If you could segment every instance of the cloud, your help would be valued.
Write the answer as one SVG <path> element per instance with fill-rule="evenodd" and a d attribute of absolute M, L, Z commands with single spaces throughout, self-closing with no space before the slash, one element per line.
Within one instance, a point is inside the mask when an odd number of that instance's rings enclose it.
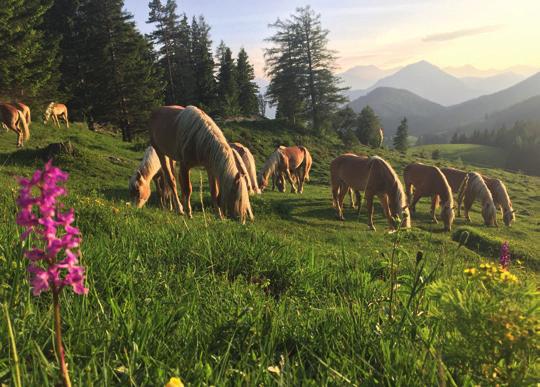
<path fill-rule="evenodd" d="M 503 26 L 500 25 L 490 25 L 476 28 L 464 29 L 447 32 L 429 35 L 423 38 L 423 42 L 438 42 L 452 40 L 464 37 L 476 35 L 491 32 L 498 30 Z"/>

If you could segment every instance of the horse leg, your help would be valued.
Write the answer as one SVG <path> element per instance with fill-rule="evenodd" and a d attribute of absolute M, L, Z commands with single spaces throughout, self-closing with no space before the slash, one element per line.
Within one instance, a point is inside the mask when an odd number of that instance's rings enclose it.
<path fill-rule="evenodd" d="M 296 187 L 292 176 L 288 168 L 287 168 L 285 172 L 287 180 L 288 180 L 291 185 L 291 193 L 296 193 L 298 192 Z"/>
<path fill-rule="evenodd" d="M 180 167 L 179 174 L 179 179 L 181 187 L 181 195 L 184 206 L 187 211 L 187 215 L 191 220 L 192 216 L 192 209 L 190 203 L 190 199 L 192 192 L 192 186 L 190 181 L 189 168 L 185 166 L 185 163 L 182 163 Z"/>
<path fill-rule="evenodd" d="M 433 223 L 437 224 L 438 222 L 435 212 L 439 204 L 439 197 L 438 195 L 434 195 L 432 196 L 431 207 L 431 215 Z"/>
<path fill-rule="evenodd" d="M 52 119 L 54 123 L 55 127 L 61 128 L 60 127 L 59 121 L 57 116 L 53 113 L 52 115 Z"/>
<path fill-rule="evenodd" d="M 347 191 L 347 187 L 343 185 L 339 185 L 341 186 L 338 186 L 337 199 L 337 205 L 338 215 L 339 219 L 343 221 L 345 220 L 343 212 L 343 204 Z"/>
<path fill-rule="evenodd" d="M 370 229 L 371 230 L 375 231 L 377 229 L 374 227 L 373 220 L 373 194 L 369 192 L 365 194 L 366 205 L 368 216 L 368 225 Z"/>
<path fill-rule="evenodd" d="M 356 199 L 357 210 L 357 214 L 358 216 L 360 215 L 362 200 L 362 196 L 360 191 L 354 190 L 353 189 L 353 193 Z"/>
<path fill-rule="evenodd" d="M 389 228 L 392 230 L 395 230 L 395 227 L 394 220 L 391 213 L 389 205 L 389 200 L 387 195 L 385 194 L 379 194 L 378 197 L 382 206 L 384 214 L 386 217 L 389 224 Z"/>
<path fill-rule="evenodd" d="M 63 117 L 64 120 L 66 124 L 67 128 L 69 128 L 69 125 L 68 116 L 67 112 L 64 112 Z"/>
<path fill-rule="evenodd" d="M 415 213 L 415 211 L 416 205 L 421 198 L 422 197 L 420 192 L 418 190 L 414 190 L 412 201 L 409 208 L 411 213 Z"/>
<path fill-rule="evenodd" d="M 220 219 L 223 219 L 223 215 L 221 209 L 219 205 L 219 188 L 217 183 L 217 179 L 212 175 L 208 172 L 208 178 L 211 196 L 213 205 L 217 215 Z"/>
<path fill-rule="evenodd" d="M 298 191 L 301 195 L 303 192 L 303 187 L 304 183 L 303 172 L 300 167 L 300 169 L 295 170 L 298 187 Z"/>
<path fill-rule="evenodd" d="M 174 175 L 174 170 L 172 170 L 168 162 L 167 157 L 159 153 L 158 154 L 158 158 L 159 158 L 165 180 L 167 184 L 170 188 L 173 194 L 173 198 L 176 208 L 181 215 L 183 215 L 184 211 L 181 203 L 179 199 L 178 194 L 177 187 Z"/>
<path fill-rule="evenodd" d="M 464 207 L 464 215 L 465 219 L 469 222 L 471 222 L 471 218 L 470 217 L 469 212 L 472 206 L 474 199 L 473 200 L 469 199 L 471 198 L 465 197 L 463 201 Z"/>

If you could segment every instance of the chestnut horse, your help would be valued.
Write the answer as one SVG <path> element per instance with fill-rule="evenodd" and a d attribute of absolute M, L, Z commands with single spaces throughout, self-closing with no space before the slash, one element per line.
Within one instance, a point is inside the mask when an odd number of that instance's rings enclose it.
<path fill-rule="evenodd" d="M 29 106 L 19 101 L 14 101 L 10 103 L 18 110 L 22 112 L 24 114 L 27 124 L 30 125 L 31 123 L 31 112 Z"/>
<path fill-rule="evenodd" d="M 46 124 L 51 117 L 53 122 L 59 129 L 60 127 L 59 117 L 63 119 L 65 123 L 67 128 L 69 128 L 68 111 L 66 105 L 59 103 L 51 102 L 46 109 L 44 116 L 44 124 Z"/>
<path fill-rule="evenodd" d="M 237 142 L 229 143 L 230 147 L 238 152 L 247 170 L 248 180 L 248 187 L 250 194 L 260 194 L 261 192 L 258 185 L 256 174 L 256 167 L 255 160 L 252 154 L 248 148 L 241 144 Z"/>
<path fill-rule="evenodd" d="M 438 167 L 426 165 L 421 163 L 411 163 L 404 168 L 404 180 L 410 211 L 415 214 L 415 207 L 420 198 L 427 196 L 431 197 L 431 216 L 434 223 L 438 223 L 434 212 L 441 201 L 442 203 L 440 216 L 444 223 L 444 227 L 445 231 L 450 231 L 454 220 L 454 203 L 451 188 L 445 176 Z"/>
<path fill-rule="evenodd" d="M 153 147 L 149 146 L 146 150 L 141 162 L 134 174 L 130 177 L 128 186 L 131 200 L 135 204 L 137 208 L 142 208 L 150 197 L 151 191 L 151 182 L 154 181 L 159 199 L 161 207 L 172 209 L 172 192 L 169 187 L 165 182 L 158 155 Z M 172 167 L 174 171 L 174 162 L 172 162 Z"/>
<path fill-rule="evenodd" d="M 268 185 L 268 177 L 277 178 L 279 191 L 284 192 L 285 188 L 284 179 L 286 178 L 291 185 L 291 193 L 303 192 L 304 182 L 309 181 L 309 174 L 312 164 L 312 158 L 310 152 L 304 146 L 296 146 L 288 147 L 280 146 L 272 153 L 263 166 L 258 176 L 259 189 L 264 190 Z M 297 189 L 295 183 L 299 184 Z"/>
<path fill-rule="evenodd" d="M 492 195 L 496 208 L 500 208 L 503 216 L 503 221 L 506 226 L 510 226 L 515 219 L 515 213 L 505 185 L 500 179 L 490 178 L 486 176 L 482 176 L 486 184 Z M 453 168 L 441 168 L 441 170 L 449 182 L 453 192 L 457 193 L 461 185 L 467 174 L 467 172 Z M 458 203 L 458 216 L 460 216 L 461 203 Z"/>
<path fill-rule="evenodd" d="M 464 203 L 464 217 L 470 222 L 471 220 L 469 215 L 469 211 L 474 201 L 478 199 L 482 204 L 482 214 L 485 226 L 497 226 L 496 209 L 492 195 L 484 180 L 480 174 L 475 172 L 468 172 L 459 189 L 458 198 L 458 204 Z"/>
<path fill-rule="evenodd" d="M 166 158 L 177 161 L 180 165 L 179 178 L 184 204 L 187 209 L 188 217 L 192 216 L 190 201 L 192 190 L 189 174 L 191 168 L 201 166 L 207 170 L 209 184 L 213 203 L 219 216 L 225 215 L 229 217 L 238 219 L 244 224 L 246 216 L 252 217 L 249 194 L 244 176 L 239 172 L 233 151 L 229 145 L 222 132 L 212 119 L 201 110 L 193 106 L 183 109 L 177 106 L 166 106 L 156 109 L 152 114 L 149 127 L 151 144 L 156 150 L 167 181 L 174 193 L 173 197 L 179 211 L 183 213 L 182 205 L 178 200 L 177 191 L 172 168 Z"/>
<path fill-rule="evenodd" d="M 370 229 L 375 230 L 373 222 L 373 197 L 378 196 L 389 224 L 390 229 L 395 229 L 395 223 L 394 218 L 399 217 L 402 221 L 401 225 L 406 228 L 410 228 L 410 216 L 406 201 L 406 196 L 399 178 L 391 166 L 384 160 L 377 156 L 368 157 L 363 155 L 345 154 L 333 160 L 330 166 L 333 204 L 337 211 L 339 219 L 343 220 L 343 200 L 350 188 L 354 191 L 364 191 L 368 215 L 368 225 Z"/>
<path fill-rule="evenodd" d="M 30 137 L 30 133 L 28 125 L 23 112 L 17 109 L 13 105 L 6 103 L 0 103 L 0 117 L 2 124 L 3 128 L 9 129 L 13 131 L 18 134 L 17 143 L 17 147 L 22 147 L 24 141 L 27 141 Z"/>

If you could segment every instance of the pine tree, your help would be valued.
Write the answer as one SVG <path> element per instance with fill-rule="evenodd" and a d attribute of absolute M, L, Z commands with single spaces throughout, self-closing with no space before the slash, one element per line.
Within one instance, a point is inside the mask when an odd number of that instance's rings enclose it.
<path fill-rule="evenodd" d="M 165 104 L 175 104 L 177 100 L 177 93 L 175 80 L 175 76 L 178 72 L 175 56 L 177 49 L 175 45 L 177 41 L 175 38 L 179 35 L 178 27 L 178 17 L 176 13 L 176 4 L 174 0 L 168 0 L 165 5 L 159 0 L 151 0 L 149 4 L 149 16 L 147 23 L 156 24 L 156 29 L 149 35 L 154 45 L 159 46 L 158 54 L 159 58 L 159 62 L 164 71 L 162 72 L 166 75 Z"/>
<path fill-rule="evenodd" d="M 265 96 L 261 93 L 259 93 L 257 97 L 258 101 L 258 112 L 261 117 L 266 117 L 266 113 L 267 103 Z"/>
<path fill-rule="evenodd" d="M 92 104 L 86 108 L 89 121 L 110 123 L 120 128 L 124 141 L 130 141 L 137 130 L 145 129 L 147 118 L 152 109 L 160 103 L 161 84 L 159 79 L 161 75 L 154 65 L 155 58 L 150 44 L 136 29 L 131 15 L 122 11 L 123 0 L 87 0 L 81 9 L 80 28 L 87 45 L 81 48 L 80 58 L 85 62 L 84 75 L 86 86 L 86 97 Z"/>
<path fill-rule="evenodd" d="M 458 132 L 454 132 L 450 141 L 451 144 L 457 144 L 459 140 L 459 136 Z"/>
<path fill-rule="evenodd" d="M 403 153 L 405 153 L 408 148 L 408 127 L 407 118 L 403 118 L 401 122 L 393 139 L 393 144 L 395 149 Z"/>
<path fill-rule="evenodd" d="M 192 50 L 191 54 L 195 87 L 194 102 L 201 108 L 210 112 L 214 111 L 216 107 L 216 81 L 214 77 L 214 62 L 211 48 L 212 42 L 209 34 L 210 28 L 203 17 L 199 15 L 199 19 L 193 18 L 191 27 L 192 39 Z"/>
<path fill-rule="evenodd" d="M 363 108 L 358 117 L 356 134 L 361 143 L 365 145 L 369 145 L 375 147 L 379 145 L 378 134 L 380 126 L 380 122 L 378 118 L 373 110 L 369 105 Z"/>
<path fill-rule="evenodd" d="M 242 47 L 238 54 L 236 65 L 236 74 L 238 89 L 238 102 L 242 115 L 247 116 L 256 115 L 259 110 L 259 103 L 257 95 L 258 91 L 258 86 L 254 83 L 255 76 L 253 67 L 250 63 L 247 53 Z"/>
<path fill-rule="evenodd" d="M 287 109 L 287 118 L 295 118 L 300 115 L 308 119 L 315 130 L 320 130 L 331 117 L 332 113 L 336 111 L 339 105 L 345 102 L 345 98 L 341 93 L 344 89 L 338 88 L 339 79 L 333 75 L 332 71 L 334 67 L 335 57 L 334 53 L 327 48 L 329 31 L 322 28 L 320 17 L 309 6 L 304 8 L 297 8 L 296 13 L 289 20 L 283 21 L 279 20 L 270 26 L 277 30 L 275 34 L 267 40 L 275 46 L 266 50 L 266 63 L 271 81 L 268 94 L 272 103 L 278 105 L 278 113 L 282 110 Z"/>
<path fill-rule="evenodd" d="M 239 115 L 240 113 L 240 107 L 238 101 L 239 94 L 237 81 L 236 66 L 232 57 L 231 49 L 225 45 L 223 41 L 222 41 L 218 48 L 217 54 L 219 65 L 217 80 L 218 112 L 225 117 Z"/>
<path fill-rule="evenodd" d="M 44 39 L 44 15 L 53 4 L 53 0 L 3 0 L 0 10 L 0 40 L 2 44 L 2 53 L 0 57 L 0 91 L 5 98 L 22 99 L 28 101 L 28 97 L 55 92 L 58 79 L 58 39 Z"/>

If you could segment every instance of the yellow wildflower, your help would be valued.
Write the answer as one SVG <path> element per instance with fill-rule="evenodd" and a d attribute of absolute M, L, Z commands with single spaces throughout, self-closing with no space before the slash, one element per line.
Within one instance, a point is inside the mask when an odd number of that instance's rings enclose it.
<path fill-rule="evenodd" d="M 469 268 L 464 270 L 464 273 L 470 276 L 471 276 L 475 275 L 477 271 L 476 268 Z"/>
<path fill-rule="evenodd" d="M 511 332 L 507 332 L 505 335 L 505 336 L 507 340 L 512 342 L 515 341 L 515 338 Z"/>
<path fill-rule="evenodd" d="M 267 369 L 268 371 L 277 375 L 280 375 L 281 372 L 279 367 L 277 366 L 271 366 L 267 367 Z"/>
<path fill-rule="evenodd" d="M 184 385 L 180 378 L 178 377 L 171 377 L 168 383 L 165 384 L 165 387 L 184 387 Z"/>
<path fill-rule="evenodd" d="M 502 281 L 509 282 L 517 282 L 518 280 L 516 276 L 507 271 L 505 271 L 500 274 L 500 278 Z"/>

